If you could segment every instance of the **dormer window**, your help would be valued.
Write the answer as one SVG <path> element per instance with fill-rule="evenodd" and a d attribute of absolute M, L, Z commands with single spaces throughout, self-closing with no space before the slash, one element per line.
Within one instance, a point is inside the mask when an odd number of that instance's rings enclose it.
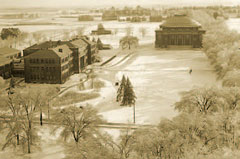
<path fill-rule="evenodd" d="M 59 52 L 63 52 L 63 51 L 60 47 Z"/>

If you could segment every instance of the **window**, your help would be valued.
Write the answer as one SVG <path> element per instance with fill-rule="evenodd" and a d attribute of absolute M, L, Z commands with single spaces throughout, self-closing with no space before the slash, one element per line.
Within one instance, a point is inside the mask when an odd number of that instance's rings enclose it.
<path fill-rule="evenodd" d="M 44 63 L 44 61 L 45 60 L 41 59 L 41 63 Z"/>
<path fill-rule="evenodd" d="M 48 63 L 48 59 L 45 59 L 45 63 Z"/>
<path fill-rule="evenodd" d="M 42 71 L 44 71 L 44 67 L 41 67 Z"/>
<path fill-rule="evenodd" d="M 46 71 L 48 71 L 48 67 L 46 67 Z"/>
<path fill-rule="evenodd" d="M 39 59 L 36 59 L 36 63 L 39 63 Z"/>
<path fill-rule="evenodd" d="M 30 63 L 32 63 L 32 59 L 30 59 Z"/>

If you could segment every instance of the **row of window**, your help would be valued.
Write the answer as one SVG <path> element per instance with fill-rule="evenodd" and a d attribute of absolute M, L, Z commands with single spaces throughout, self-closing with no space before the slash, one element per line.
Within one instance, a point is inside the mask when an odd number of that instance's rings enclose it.
<path fill-rule="evenodd" d="M 66 62 L 67 60 L 68 62 L 69 57 L 66 57 L 62 59 L 62 63 Z"/>
<path fill-rule="evenodd" d="M 34 72 L 41 71 L 39 70 L 46 71 L 48 72 L 49 70 L 49 72 L 54 71 L 56 71 L 56 67 L 31 67 L 31 71 Z"/>
<path fill-rule="evenodd" d="M 164 30 L 175 31 L 196 31 L 199 29 L 197 27 L 187 28 L 173 28 L 167 27 L 169 28 L 164 28 Z"/>
<path fill-rule="evenodd" d="M 47 59 L 30 59 L 30 63 L 45 63 L 54 64 L 55 63 L 55 59 L 49 59 L 45 58 Z"/>
<path fill-rule="evenodd" d="M 61 68 L 62 70 L 63 71 L 69 68 L 68 64 L 65 65 L 61 67 L 63 68 Z"/>
<path fill-rule="evenodd" d="M 55 80 L 58 78 L 56 76 L 52 75 L 45 76 L 41 75 L 31 75 L 30 78 L 30 80 Z"/>

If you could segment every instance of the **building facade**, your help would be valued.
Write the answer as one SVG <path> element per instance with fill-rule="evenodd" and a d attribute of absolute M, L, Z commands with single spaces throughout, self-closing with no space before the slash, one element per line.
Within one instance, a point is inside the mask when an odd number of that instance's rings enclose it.
<path fill-rule="evenodd" d="M 0 76 L 1 76 L 5 79 L 9 78 L 13 75 L 14 75 L 13 67 L 14 65 L 14 60 L 22 58 L 21 57 L 21 51 L 13 48 L 3 47 L 5 48 L 0 48 Z"/>
<path fill-rule="evenodd" d="M 0 76 L 2 76 L 4 80 L 5 79 L 10 78 L 12 74 L 12 64 L 13 66 L 12 60 L 9 59 L 4 57 L 0 57 Z"/>
<path fill-rule="evenodd" d="M 48 48 L 39 50 L 25 57 L 24 58 L 25 81 L 27 83 L 43 83 L 56 84 L 60 84 L 65 83 L 68 78 L 73 74 L 73 53 L 69 48 L 67 45 L 62 45 L 52 48 Z"/>
<path fill-rule="evenodd" d="M 87 42 L 87 52 L 88 50 L 87 55 L 87 61 L 88 65 L 92 64 L 93 62 L 94 64 L 95 56 L 98 52 L 97 43 L 92 41 L 87 38 L 83 38 L 82 41 L 83 39 L 86 44 Z"/>
<path fill-rule="evenodd" d="M 39 50 L 44 49 L 60 46 L 58 45 L 66 45 L 71 49 L 73 53 L 74 67 L 74 73 L 79 73 L 83 71 L 86 66 L 90 63 L 89 58 L 91 61 L 91 52 L 95 51 L 94 47 L 98 47 L 96 45 L 96 43 L 90 41 L 85 37 L 78 37 L 80 38 L 75 38 L 69 41 L 47 41 L 40 44 L 36 44 L 27 48 L 23 50 L 23 53 L 24 57 L 25 57 Z"/>
<path fill-rule="evenodd" d="M 55 84 L 53 83 L 59 84 L 64 83 L 71 75 L 75 73 L 79 73 L 83 71 L 87 65 L 92 64 L 94 55 L 97 51 L 97 47 L 96 43 L 91 41 L 87 37 L 83 36 L 81 37 L 77 37 L 69 41 L 47 41 L 40 44 L 36 44 L 30 47 L 23 50 L 24 59 L 25 81 L 29 83 L 29 82 L 38 83 L 50 83 Z"/>
<path fill-rule="evenodd" d="M 84 40 L 76 38 L 77 39 L 74 39 L 70 41 L 75 47 L 70 49 L 72 50 L 74 55 L 73 54 L 74 58 L 74 71 L 75 73 L 79 73 L 83 71 L 84 69 L 88 64 L 87 60 L 88 58 L 87 53 L 88 55 L 88 45 Z"/>
<path fill-rule="evenodd" d="M 176 15 L 174 16 L 169 18 L 164 22 L 160 25 L 160 29 L 156 30 L 155 45 L 156 48 L 168 48 L 172 46 L 176 46 L 180 47 L 183 46 L 195 48 L 201 48 L 202 46 L 202 39 L 203 35 L 206 31 L 202 29 L 201 25 L 197 22 L 184 15 Z"/>

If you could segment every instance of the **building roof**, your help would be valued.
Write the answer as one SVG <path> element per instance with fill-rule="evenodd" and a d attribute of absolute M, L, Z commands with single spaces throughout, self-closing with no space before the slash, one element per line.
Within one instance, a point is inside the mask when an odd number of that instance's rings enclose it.
<path fill-rule="evenodd" d="M 13 61 L 12 60 L 3 56 L 0 56 L 0 66 L 5 66 L 3 65 L 9 64 Z"/>
<path fill-rule="evenodd" d="M 80 39 L 75 39 L 77 40 L 72 40 L 71 43 L 72 44 L 79 48 L 83 48 L 87 47 L 87 44 L 84 40 Z"/>
<path fill-rule="evenodd" d="M 60 41 L 46 41 L 39 44 L 35 44 L 25 49 L 25 50 L 30 49 L 43 49 L 54 48 L 60 45 L 64 45 L 65 43 L 69 48 L 73 48 L 76 47 L 72 44 L 71 43 L 70 41 L 64 41 L 58 40 Z"/>
<path fill-rule="evenodd" d="M 5 48 L 0 48 L 0 56 L 5 56 L 3 57 L 14 55 L 19 53 L 22 51 L 13 48 L 3 47 Z"/>
<path fill-rule="evenodd" d="M 44 49 L 42 49 L 37 51 L 27 56 L 27 58 L 47 58 L 51 57 L 53 58 L 57 56 L 63 58 L 69 56 L 70 52 L 71 54 L 72 52 L 67 45 L 61 45 L 54 48 Z M 62 49 L 62 52 L 59 51 L 59 49 Z"/>
<path fill-rule="evenodd" d="M 201 25 L 197 22 L 194 20 L 190 18 L 185 15 L 175 15 L 175 16 L 167 18 L 163 23 L 164 24 L 159 25 L 162 27 L 200 27 Z"/>
<path fill-rule="evenodd" d="M 51 49 L 60 57 L 65 57 L 69 56 L 72 52 L 69 48 L 68 45 L 64 44 L 65 45 L 56 46 L 58 47 Z M 59 49 L 62 49 L 62 52 L 59 52 Z"/>
<path fill-rule="evenodd" d="M 82 38 L 83 41 L 92 46 L 93 45 L 97 44 L 96 43 L 92 41 L 85 38 Z"/>

